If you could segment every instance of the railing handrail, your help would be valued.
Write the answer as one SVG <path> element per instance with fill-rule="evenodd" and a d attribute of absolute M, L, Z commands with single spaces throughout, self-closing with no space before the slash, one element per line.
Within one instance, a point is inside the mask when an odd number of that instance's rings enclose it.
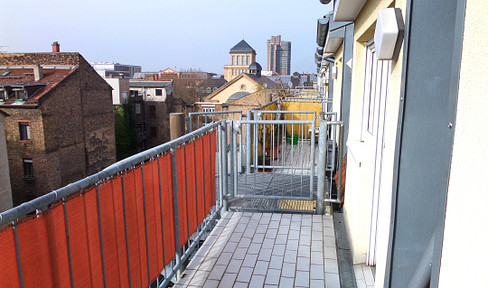
<path fill-rule="evenodd" d="M 223 120 L 207 125 L 173 140 L 131 156 L 115 163 L 92 175 L 60 188 L 27 202 L 25 202 L 4 212 L 0 213 L 0 227 L 10 222 L 23 217 L 32 212 L 39 210 L 46 210 L 50 205 L 86 189 L 97 183 L 109 178 L 114 175 L 131 168 L 156 156 L 169 152 L 171 148 L 175 148 L 203 134 L 212 130 L 222 123 Z"/>

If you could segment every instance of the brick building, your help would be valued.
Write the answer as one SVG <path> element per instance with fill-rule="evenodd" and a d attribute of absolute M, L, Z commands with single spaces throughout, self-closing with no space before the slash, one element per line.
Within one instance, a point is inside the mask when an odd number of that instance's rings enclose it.
<path fill-rule="evenodd" d="M 113 163 L 115 159 L 115 138 L 111 88 L 79 53 L 59 53 L 59 46 L 55 41 L 52 53 L 0 53 L 0 110 L 10 115 L 5 121 L 5 128 L 14 206 L 94 173 Z"/>
<path fill-rule="evenodd" d="M 172 81 L 150 81 L 130 80 L 130 96 L 134 105 L 136 123 L 138 146 L 138 151 L 145 150 L 169 141 L 169 115 L 173 109 L 173 90 Z"/>

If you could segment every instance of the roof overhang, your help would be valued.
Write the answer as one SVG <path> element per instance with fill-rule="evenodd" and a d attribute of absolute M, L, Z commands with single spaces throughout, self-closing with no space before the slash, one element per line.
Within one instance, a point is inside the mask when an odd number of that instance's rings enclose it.
<path fill-rule="evenodd" d="M 345 31 L 344 27 L 334 31 L 331 31 L 328 35 L 324 49 L 324 53 L 335 53 L 343 41 Z"/>
<path fill-rule="evenodd" d="M 362 8 L 366 2 L 366 0 L 337 0 L 334 11 L 334 21 L 354 21 L 358 15 Z"/>

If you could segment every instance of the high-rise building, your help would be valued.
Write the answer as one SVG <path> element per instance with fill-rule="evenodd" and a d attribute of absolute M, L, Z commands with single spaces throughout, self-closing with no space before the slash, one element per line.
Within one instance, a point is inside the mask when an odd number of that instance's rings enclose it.
<path fill-rule="evenodd" d="M 291 42 L 287 41 L 281 41 L 281 35 L 273 36 L 267 40 L 267 70 L 275 72 L 281 75 L 290 75 L 291 69 Z"/>

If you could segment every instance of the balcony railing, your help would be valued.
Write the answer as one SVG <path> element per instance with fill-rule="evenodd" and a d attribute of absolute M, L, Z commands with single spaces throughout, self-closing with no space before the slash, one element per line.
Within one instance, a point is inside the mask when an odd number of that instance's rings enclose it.
<path fill-rule="evenodd" d="M 325 202 L 338 202 L 341 196 L 332 190 L 332 173 L 342 164 L 333 147 L 341 147 L 342 123 L 335 121 L 332 114 L 309 112 L 276 111 L 277 103 L 272 103 L 258 112 L 248 112 L 255 115 L 245 120 L 221 120 L 207 125 L 177 139 L 120 161 L 93 175 L 0 214 L 0 245 L 2 249 L 0 256 L 0 287 L 149 287 L 166 287 L 178 274 L 224 211 L 237 199 L 294 200 L 306 199 L 314 202 L 315 213 L 322 214 Z M 273 189 L 272 181 L 277 181 L 279 189 Z"/>
<path fill-rule="evenodd" d="M 219 122 L 200 129 L 176 140 L 146 151 L 112 165 L 100 172 L 0 214 L 0 244 L 2 251 L 0 258 L 0 287 L 147 287 L 151 284 L 165 287 L 198 245 L 202 236 L 209 232 L 222 207 L 222 195 L 216 193 L 216 181 L 223 180 L 216 171 L 216 157 L 219 146 L 217 132 L 223 123 Z"/>

